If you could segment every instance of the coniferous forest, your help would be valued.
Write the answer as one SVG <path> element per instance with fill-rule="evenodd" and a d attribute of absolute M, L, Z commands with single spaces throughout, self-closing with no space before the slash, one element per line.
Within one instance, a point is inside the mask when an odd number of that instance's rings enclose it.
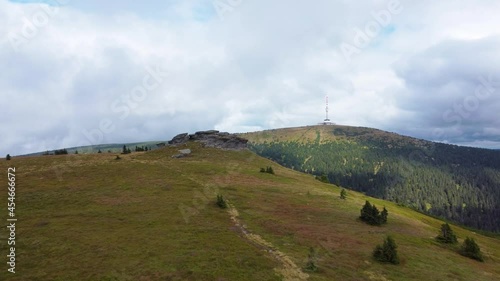
<path fill-rule="evenodd" d="M 326 138 L 317 131 L 317 137 L 309 141 L 289 139 L 283 140 L 272 138 L 268 141 L 251 141 L 250 148 L 258 154 L 271 159 L 285 166 L 318 176 L 325 175 L 331 183 L 365 193 L 368 195 L 393 201 L 428 214 L 443 218 L 474 228 L 500 233 L 500 151 L 466 147 L 437 143 L 406 137 L 373 129 L 338 126 L 332 126 L 331 133 L 333 137 Z"/>

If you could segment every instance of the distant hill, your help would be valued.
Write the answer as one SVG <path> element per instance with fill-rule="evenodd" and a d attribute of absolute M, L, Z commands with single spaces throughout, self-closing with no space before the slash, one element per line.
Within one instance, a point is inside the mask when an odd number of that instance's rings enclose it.
<path fill-rule="evenodd" d="M 445 247 L 434 239 L 443 222 L 394 203 L 373 198 L 354 191 L 348 191 L 346 200 L 339 199 L 341 187 L 316 181 L 312 176 L 283 167 L 250 151 L 225 151 L 190 142 L 181 146 L 192 151 L 189 156 L 177 159 L 171 156 L 178 153 L 179 147 L 166 147 L 151 151 L 117 156 L 106 153 L 40 157 L 15 157 L 10 160 L 0 159 L 0 170 L 4 171 L 3 186 L 7 186 L 8 167 L 16 167 L 16 219 L 16 274 L 7 272 L 6 256 L 9 252 L 6 228 L 2 233 L 0 248 L 4 261 L 0 281 L 50 280 L 78 281 L 83 280 L 192 280 L 275 281 L 281 280 L 318 281 L 341 280 L 345 281 L 380 280 L 416 281 L 425 279 L 445 281 L 466 280 L 497 281 L 500 274 L 500 238 L 487 236 L 451 224 L 461 244 L 467 236 L 475 238 L 486 260 L 483 264 L 457 254 L 460 244 Z M 372 257 L 373 249 L 390 234 L 397 244 L 401 264 L 396 266 L 377 262 Z M 359 220 L 360 210 L 367 199 L 380 208 L 385 205 L 389 213 L 387 225 L 371 226 Z M 318 268 L 317 272 L 305 272 L 311 247 L 317 255 L 312 255 Z M 216 206 L 217 195 L 223 195 L 229 206 L 226 210 Z M 272 167 L 275 174 L 261 173 L 259 168 Z M 6 207 L 3 213 L 4 223 L 8 212 Z"/>
<path fill-rule="evenodd" d="M 380 198 L 384 198 L 429 214 L 448 219 L 475 228 L 492 231 L 500 232 L 500 151 L 436 143 L 369 128 L 342 126 L 314 126 L 273 130 L 243 134 L 241 135 L 250 140 L 251 149 L 261 155 L 293 169 L 317 175 L 325 174 L 331 183 L 350 188 Z"/>
<path fill-rule="evenodd" d="M 69 154 L 73 154 L 77 151 L 81 154 L 89 154 L 98 153 L 99 149 L 103 153 L 121 153 L 124 145 L 132 150 L 136 147 L 148 147 L 148 149 L 154 150 L 158 148 L 157 144 L 166 143 L 163 141 L 149 141 L 147 142 L 126 143 L 108 144 L 104 144 L 88 146 L 73 147 L 67 148 L 59 148 L 62 149 L 66 149 Z M 38 156 L 46 154 L 54 154 L 55 150 L 51 150 L 47 151 L 43 151 L 22 155 L 18 156 Z"/>

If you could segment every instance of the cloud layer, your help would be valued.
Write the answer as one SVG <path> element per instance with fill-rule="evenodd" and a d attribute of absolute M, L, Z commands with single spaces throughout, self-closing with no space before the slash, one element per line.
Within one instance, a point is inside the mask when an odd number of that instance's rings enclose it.
<path fill-rule="evenodd" d="M 331 119 L 338 124 L 374 127 L 422 138 L 459 144 L 500 148 L 500 123 L 495 117 L 500 108 L 500 34 L 499 3 L 490 0 L 472 4 L 467 1 L 375 1 L 353 4 L 348 1 L 317 1 L 313 4 L 301 1 L 194 1 L 105 1 L 51 1 L 51 5 L 0 0 L 0 97 L 2 102 L 0 154 L 18 154 L 86 144 L 168 139 L 177 133 L 207 129 L 216 129 L 237 132 L 313 124 L 324 119 L 324 96 L 329 95 Z"/>

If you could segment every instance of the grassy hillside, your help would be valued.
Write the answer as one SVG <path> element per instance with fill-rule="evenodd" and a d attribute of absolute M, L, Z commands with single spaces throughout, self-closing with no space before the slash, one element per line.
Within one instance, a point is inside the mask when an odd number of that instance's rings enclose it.
<path fill-rule="evenodd" d="M 261 155 L 293 169 L 317 175 L 327 175 L 330 182 L 385 199 L 437 216 L 445 218 L 472 227 L 485 230 L 500 232 L 500 151 L 435 143 L 369 128 L 341 126 L 310 126 L 299 128 L 290 128 L 243 134 L 242 136 L 250 140 L 252 150 Z"/>
<path fill-rule="evenodd" d="M 170 158 L 180 148 L 164 148 L 149 152 L 122 155 L 120 160 L 115 160 L 115 155 L 103 154 L 33 157 L 21 157 L 0 161 L 0 168 L 6 175 L 8 167 L 16 167 L 17 261 L 15 275 L 7 272 L 5 263 L 7 248 L 5 228 L 1 233 L 0 248 L 4 268 L 0 272 L 0 280 L 282 280 L 423 280 L 497 280 L 500 275 L 500 239 L 483 236 L 454 226 L 460 242 L 467 236 L 474 237 L 487 258 L 483 264 L 461 256 L 451 249 L 437 243 L 434 239 L 442 222 L 398 205 L 350 191 L 346 200 L 339 199 L 340 188 L 319 182 L 311 176 L 282 167 L 249 151 L 225 151 L 204 148 L 191 143 L 192 155 L 181 159 Z M 372 250 L 388 233 L 395 238 L 402 263 L 397 266 L 377 263 L 371 257 Z M 359 211 L 366 199 L 389 210 L 389 223 L 381 227 L 370 226 L 357 220 Z M 306 264 L 310 246 L 317 249 L 319 272 L 304 274 L 299 270 Z M 230 209 L 222 210 L 215 205 L 216 194 L 221 194 L 230 201 Z M 260 167 L 272 166 L 276 174 L 259 173 Z M 0 216 L 5 223 L 8 212 L 4 209 Z M 5 207 L 7 202 L 5 191 L 0 200 Z M 6 186 L 6 176 L 2 176 L 1 185 Z"/>

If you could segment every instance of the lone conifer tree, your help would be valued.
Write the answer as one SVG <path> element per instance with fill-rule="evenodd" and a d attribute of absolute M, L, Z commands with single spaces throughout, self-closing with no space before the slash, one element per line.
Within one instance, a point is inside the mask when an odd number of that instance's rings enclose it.
<path fill-rule="evenodd" d="M 224 199 L 222 195 L 217 195 L 217 199 L 216 203 L 220 208 L 225 209 L 228 207 L 227 204 L 226 200 Z"/>
<path fill-rule="evenodd" d="M 388 212 L 386 208 L 384 207 L 380 215 L 380 224 L 384 224 L 387 223 Z"/>
<path fill-rule="evenodd" d="M 270 174 L 274 174 L 274 170 L 273 169 L 270 165 L 268 168 L 267 166 L 266 172 Z"/>
<path fill-rule="evenodd" d="M 450 226 L 447 223 L 441 225 L 440 233 L 439 234 L 436 238 L 438 241 L 442 243 L 455 244 L 458 242 L 457 238 Z"/>
<path fill-rule="evenodd" d="M 467 237 L 464 241 L 464 242 L 461 248 L 460 253 L 462 255 L 482 262 L 484 261 L 479 245 L 477 244 L 473 238 L 471 238 Z"/>
<path fill-rule="evenodd" d="M 347 193 L 345 189 L 343 188 L 340 193 L 340 198 L 345 200 L 347 197 Z"/>
<path fill-rule="evenodd" d="M 365 204 L 361 210 L 360 219 L 366 222 L 370 221 L 371 220 L 372 206 L 369 201 L 366 201 Z"/>
<path fill-rule="evenodd" d="M 10 154 L 7 154 L 6 158 L 7 162 L 9 160 L 11 160 L 11 158 Z"/>
<path fill-rule="evenodd" d="M 394 240 L 391 236 L 387 236 L 387 237 L 384 241 L 383 245 L 377 245 L 374 250 L 373 253 L 373 257 L 377 260 L 381 262 L 386 262 L 394 264 L 398 264 L 400 263 L 397 251 L 397 246 Z"/>
<path fill-rule="evenodd" d="M 316 272 L 318 269 L 316 262 L 317 258 L 317 254 L 315 249 L 312 247 L 311 246 L 309 252 L 308 256 L 308 260 L 304 268 L 305 271 L 312 272 Z"/>

